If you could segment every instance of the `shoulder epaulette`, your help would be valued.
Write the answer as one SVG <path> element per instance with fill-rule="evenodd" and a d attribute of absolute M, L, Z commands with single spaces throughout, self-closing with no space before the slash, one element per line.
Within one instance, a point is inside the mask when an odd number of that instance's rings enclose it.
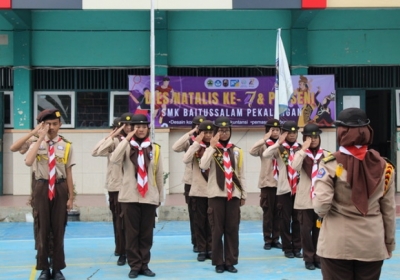
<path fill-rule="evenodd" d="M 161 147 L 161 145 L 155 142 L 153 142 L 153 144 L 158 146 Z"/>
<path fill-rule="evenodd" d="M 385 174 L 384 195 L 385 195 L 389 189 L 389 184 L 391 180 L 391 178 L 394 173 L 394 166 L 391 162 L 387 161 L 385 170 Z M 387 160 L 386 157 L 385 160 Z"/>
<path fill-rule="evenodd" d="M 384 157 L 382 158 L 388 163 L 393 166 L 394 169 L 395 167 L 394 163 L 389 160 L 388 158 Z"/>
<path fill-rule="evenodd" d="M 67 143 L 72 144 L 72 143 L 73 142 L 69 141 L 61 135 L 58 136 L 63 140 L 63 141 Z"/>
<path fill-rule="evenodd" d="M 322 159 L 323 162 L 326 163 L 327 163 L 336 159 L 334 155 L 332 154 Z"/>

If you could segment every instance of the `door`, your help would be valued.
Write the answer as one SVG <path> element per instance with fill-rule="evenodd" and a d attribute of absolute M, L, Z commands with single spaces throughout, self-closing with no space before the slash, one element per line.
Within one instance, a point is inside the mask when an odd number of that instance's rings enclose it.
<path fill-rule="evenodd" d="M 387 157 L 391 162 L 396 163 L 396 140 L 396 122 L 395 124 L 396 117 L 395 102 L 391 101 L 396 99 L 394 97 L 394 93 L 390 90 L 373 90 L 351 89 L 337 90 L 337 114 L 344 109 L 352 107 L 356 107 L 365 111 L 370 121 L 370 125 L 374 131 L 374 136 L 373 143 L 368 147 L 377 150 L 383 157 Z"/>

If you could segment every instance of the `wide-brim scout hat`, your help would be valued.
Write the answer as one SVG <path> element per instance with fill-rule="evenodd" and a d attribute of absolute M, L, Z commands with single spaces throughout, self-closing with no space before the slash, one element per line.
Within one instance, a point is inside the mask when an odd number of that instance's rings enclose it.
<path fill-rule="evenodd" d="M 208 120 L 203 121 L 198 127 L 199 131 L 213 131 L 214 127 L 212 121 Z"/>
<path fill-rule="evenodd" d="M 200 116 L 195 116 L 192 121 L 192 124 L 199 125 L 204 121 L 206 120 L 206 117 L 202 115 L 198 115 Z"/>
<path fill-rule="evenodd" d="M 282 126 L 282 130 L 284 131 L 293 132 L 297 132 L 299 128 L 297 125 L 297 123 L 293 121 L 286 121 Z"/>
<path fill-rule="evenodd" d="M 49 120 L 59 119 L 61 116 L 61 114 L 59 110 L 57 109 L 45 109 L 38 114 L 37 119 L 37 120 L 39 123 L 44 121 Z"/>
<path fill-rule="evenodd" d="M 320 130 L 319 126 L 315 124 L 310 123 L 305 126 L 302 132 L 303 135 L 308 136 L 317 136 L 321 134 L 322 132 L 322 130 Z"/>
<path fill-rule="evenodd" d="M 360 127 L 369 125 L 370 121 L 367 116 L 365 112 L 359 108 L 347 108 L 339 113 L 336 122 L 335 120 L 335 125 L 337 126 L 356 127 Z"/>
<path fill-rule="evenodd" d="M 280 124 L 279 120 L 275 119 L 271 119 L 267 121 L 265 125 L 265 127 L 274 127 L 281 128 L 281 124 Z"/>
<path fill-rule="evenodd" d="M 133 124 L 148 124 L 150 123 L 147 117 L 148 116 L 146 116 L 142 114 L 136 114 L 132 117 L 131 122 Z"/>
<path fill-rule="evenodd" d="M 132 123 L 132 118 L 135 116 L 131 113 L 125 113 L 121 115 L 120 119 L 120 123 Z"/>
<path fill-rule="evenodd" d="M 231 127 L 231 122 L 229 118 L 225 117 L 218 117 L 214 122 L 214 126 L 215 126 L 219 128 L 227 127 Z"/>
<path fill-rule="evenodd" d="M 120 126 L 120 118 L 115 118 L 113 121 L 112 127 L 115 128 Z"/>

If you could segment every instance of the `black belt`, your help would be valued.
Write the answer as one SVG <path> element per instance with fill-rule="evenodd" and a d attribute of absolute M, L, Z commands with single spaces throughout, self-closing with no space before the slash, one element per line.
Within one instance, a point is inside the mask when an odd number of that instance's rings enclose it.
<path fill-rule="evenodd" d="M 57 178 L 55 183 L 60 183 L 66 181 L 66 179 L 62 178 L 58 179 Z M 49 181 L 46 179 L 39 179 L 36 181 L 47 182 Z"/>

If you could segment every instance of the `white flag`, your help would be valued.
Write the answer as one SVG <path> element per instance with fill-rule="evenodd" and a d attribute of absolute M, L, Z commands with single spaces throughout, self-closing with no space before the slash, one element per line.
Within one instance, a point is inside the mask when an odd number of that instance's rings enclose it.
<path fill-rule="evenodd" d="M 287 59 L 284 47 L 280 35 L 281 29 L 278 29 L 276 47 L 276 71 L 275 94 L 274 118 L 279 120 L 279 115 L 286 111 L 288 107 L 289 101 L 293 92 L 293 87 Z"/>

